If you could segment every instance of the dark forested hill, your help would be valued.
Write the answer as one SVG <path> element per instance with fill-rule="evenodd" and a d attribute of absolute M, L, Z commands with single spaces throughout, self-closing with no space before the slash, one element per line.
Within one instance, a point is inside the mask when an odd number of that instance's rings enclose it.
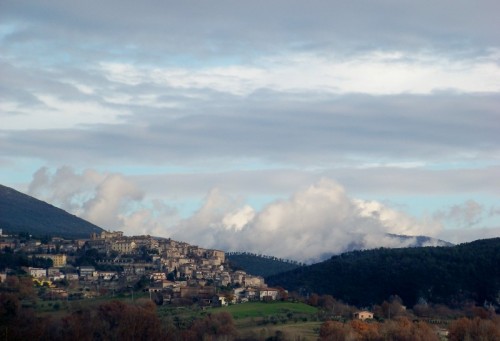
<path fill-rule="evenodd" d="M 8 187 L 0 185 L 0 228 L 9 233 L 27 232 L 33 235 L 40 236 L 48 235 L 69 238 L 87 238 L 93 232 L 102 232 L 101 228 L 58 208 Z"/>
<path fill-rule="evenodd" d="M 323 262 L 265 278 L 268 285 L 279 285 L 289 290 L 332 295 L 349 303 L 361 306 L 382 302 L 391 295 L 399 295 L 407 305 L 413 305 L 421 298 L 433 303 L 444 303 L 452 306 L 471 299 L 482 305 L 485 300 L 500 305 L 500 238 L 482 240 L 450 247 L 431 247 L 354 251 L 335 256 Z"/>
<path fill-rule="evenodd" d="M 297 268 L 305 265 L 306 264 L 291 260 L 283 259 L 277 257 L 262 255 L 258 255 L 254 253 L 246 252 L 228 252 L 225 257 L 230 261 L 233 268 L 241 269 L 250 274 L 266 277 L 293 270 Z M 454 245 L 445 241 L 424 236 L 409 236 L 389 234 L 387 236 L 401 243 L 406 243 L 410 247 L 420 247 L 425 245 L 444 246 L 450 246 Z M 364 247 L 360 244 L 351 244 L 348 251 L 352 251 Z M 320 260 L 326 259 L 326 257 L 331 258 L 332 254 L 329 255 L 325 254 Z"/>
<path fill-rule="evenodd" d="M 240 268 L 250 274 L 264 277 L 295 269 L 301 266 L 298 262 L 290 261 L 268 256 L 258 255 L 252 253 L 242 252 L 235 252 L 231 253 L 227 253 L 226 257 L 230 262 L 233 268 Z"/>

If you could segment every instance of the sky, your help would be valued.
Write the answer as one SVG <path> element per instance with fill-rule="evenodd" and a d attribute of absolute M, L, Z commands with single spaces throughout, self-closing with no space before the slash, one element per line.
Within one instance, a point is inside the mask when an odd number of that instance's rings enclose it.
<path fill-rule="evenodd" d="M 364 248 L 401 246 L 386 234 L 425 235 L 455 243 L 500 236 L 500 3 L 480 0 L 406 1 L 395 0 L 353 1 L 128 1 L 124 0 L 76 1 L 0 1 L 0 6 L 0 183 L 53 204 L 109 230 L 122 230 L 128 235 L 146 234 L 168 237 L 204 247 L 235 251 L 248 251 L 308 262 L 360 243 Z"/>

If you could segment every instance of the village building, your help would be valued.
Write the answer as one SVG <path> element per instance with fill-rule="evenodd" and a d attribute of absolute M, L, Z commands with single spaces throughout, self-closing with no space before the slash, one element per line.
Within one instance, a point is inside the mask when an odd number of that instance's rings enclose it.
<path fill-rule="evenodd" d="M 7 275 L 6 273 L 0 273 L 0 283 L 2 283 L 6 281 Z"/>
<path fill-rule="evenodd" d="M 207 258 L 216 259 L 217 259 L 221 262 L 219 263 L 224 263 L 225 261 L 225 252 L 220 250 L 206 250 Z"/>
<path fill-rule="evenodd" d="M 47 269 L 47 276 L 50 280 L 55 281 L 61 280 L 65 278 L 65 275 L 62 273 L 60 268 L 52 267 L 51 267 Z"/>
<path fill-rule="evenodd" d="M 91 234 L 91 240 L 106 239 L 115 239 L 122 238 L 123 236 L 123 232 L 121 231 L 102 231 L 100 234 L 94 233 Z"/>
<path fill-rule="evenodd" d="M 132 241 L 137 245 L 135 247 L 138 249 L 145 248 L 143 249 L 150 250 L 159 249 L 159 241 L 154 238 L 148 235 L 146 236 L 138 236 L 132 237 Z"/>
<path fill-rule="evenodd" d="M 113 271 L 98 271 L 97 273 L 97 277 L 105 281 L 110 281 L 118 277 L 118 276 L 117 272 Z"/>
<path fill-rule="evenodd" d="M 166 274 L 163 272 L 155 272 L 150 274 L 150 279 L 156 282 L 157 281 L 161 281 L 166 280 Z"/>
<path fill-rule="evenodd" d="M 90 277 L 94 276 L 95 271 L 95 267 L 93 266 L 81 266 L 79 269 L 79 273 L 80 277 Z"/>
<path fill-rule="evenodd" d="M 270 288 L 260 288 L 258 292 L 259 298 L 262 301 L 273 301 L 278 299 L 279 295 L 279 291 L 278 289 Z"/>
<path fill-rule="evenodd" d="M 36 256 L 38 257 L 46 259 L 51 259 L 53 263 L 53 267 L 63 267 L 66 265 L 67 261 L 67 256 L 64 254 L 40 254 Z"/>
<path fill-rule="evenodd" d="M 111 250 L 119 252 L 119 253 L 128 254 L 132 253 L 136 248 L 137 244 L 133 241 L 125 240 L 121 240 L 111 244 Z"/>
<path fill-rule="evenodd" d="M 79 279 L 79 277 L 77 273 L 67 273 L 66 275 L 65 273 L 65 278 L 70 281 L 77 280 Z"/>
<path fill-rule="evenodd" d="M 265 285 L 265 282 L 263 277 L 259 276 L 252 276 L 247 274 L 245 277 L 244 285 L 246 286 L 255 287 L 261 287 Z"/>
<path fill-rule="evenodd" d="M 14 239 L 10 238 L 3 238 L 1 239 L 0 240 L 0 249 L 2 250 L 6 248 L 13 249 L 15 249 L 16 245 L 16 243 Z"/>
<path fill-rule="evenodd" d="M 38 268 L 30 267 L 29 266 L 28 271 L 31 277 L 36 278 L 40 278 L 47 277 L 47 270 L 42 268 Z"/>
<path fill-rule="evenodd" d="M 354 313 L 353 315 L 355 319 L 363 320 L 372 319 L 373 319 L 374 315 L 372 312 L 367 311 L 363 310 L 365 311 L 359 311 Z"/>

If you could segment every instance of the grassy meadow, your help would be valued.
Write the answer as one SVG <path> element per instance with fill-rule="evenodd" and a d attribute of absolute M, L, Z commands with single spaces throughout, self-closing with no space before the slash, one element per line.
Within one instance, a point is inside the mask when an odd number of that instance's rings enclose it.
<path fill-rule="evenodd" d="M 277 332 L 285 334 L 288 338 L 300 340 L 316 340 L 318 336 L 318 332 L 321 322 L 317 321 L 317 308 L 302 303 L 286 302 L 250 302 L 246 303 L 211 309 L 210 312 L 218 312 L 225 311 L 231 314 L 235 320 L 235 324 L 242 336 L 254 336 L 264 338 L 275 336 Z"/>
<path fill-rule="evenodd" d="M 291 314 L 291 316 L 296 315 L 309 315 L 317 313 L 317 308 L 302 303 L 288 302 L 271 302 L 267 303 L 261 302 L 249 302 L 245 303 L 233 305 L 224 307 L 214 308 L 211 311 L 215 312 L 226 311 L 230 313 L 236 321 L 237 320 L 242 318 L 255 317 L 263 318 L 271 316 L 284 315 Z"/>

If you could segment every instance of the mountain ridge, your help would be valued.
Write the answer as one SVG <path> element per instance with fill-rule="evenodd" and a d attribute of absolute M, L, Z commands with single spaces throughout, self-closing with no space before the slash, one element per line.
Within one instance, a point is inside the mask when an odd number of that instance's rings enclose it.
<path fill-rule="evenodd" d="M 104 230 L 102 228 L 67 212 L 46 202 L 33 197 L 6 186 L 0 184 L 0 228 L 10 233 L 14 233 L 27 232 L 33 235 L 42 236 L 49 235 L 67 238 L 88 238 L 92 232 L 100 233 Z"/>

